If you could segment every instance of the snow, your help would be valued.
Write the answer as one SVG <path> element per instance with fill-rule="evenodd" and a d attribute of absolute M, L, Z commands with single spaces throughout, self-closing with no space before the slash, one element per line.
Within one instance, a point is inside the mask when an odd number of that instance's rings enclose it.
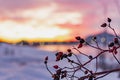
<path fill-rule="evenodd" d="M 49 55 L 53 52 L 50 52 L 44 51 L 39 49 L 39 50 L 35 48 L 26 46 L 22 47 L 24 46 L 18 46 L 6 44 L 0 44 L 0 80 L 49 80 L 51 76 L 50 75 L 47 71 L 44 65 L 43 61 L 45 56 L 51 56 Z"/>
<path fill-rule="evenodd" d="M 19 46 L 7 44 L 2 43 L 1 45 L 0 43 L 0 80 L 52 80 L 51 76 L 46 69 L 44 64 L 43 61 L 44 63 L 44 58 L 45 56 L 49 56 L 49 62 L 50 64 L 48 65 L 53 66 L 51 65 L 55 64 L 54 59 L 54 54 L 51 54 L 55 52 L 52 52 L 43 50 L 32 47 L 26 46 Z M 118 73 L 113 73 L 109 74 L 109 75 L 105 77 L 100 79 L 101 80 L 108 80 L 106 79 L 113 80 L 119 80 L 118 75 Z M 63 66 L 67 65 L 67 66 L 69 65 L 64 62 L 60 62 L 56 64 L 61 65 L 65 65 Z M 82 58 L 83 60 L 84 62 L 84 58 Z M 90 67 L 92 67 L 91 65 Z"/>

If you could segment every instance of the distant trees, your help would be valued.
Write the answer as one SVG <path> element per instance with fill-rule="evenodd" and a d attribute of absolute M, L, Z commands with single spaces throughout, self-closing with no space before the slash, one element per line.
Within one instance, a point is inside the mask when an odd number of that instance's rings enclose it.
<path fill-rule="evenodd" d="M 30 43 L 24 40 L 21 41 L 15 44 L 17 45 L 30 46 L 34 46 L 35 47 L 40 46 L 40 42 L 32 42 Z"/>
<path fill-rule="evenodd" d="M 23 40 L 17 43 L 15 44 L 18 45 L 29 45 L 29 42 Z"/>

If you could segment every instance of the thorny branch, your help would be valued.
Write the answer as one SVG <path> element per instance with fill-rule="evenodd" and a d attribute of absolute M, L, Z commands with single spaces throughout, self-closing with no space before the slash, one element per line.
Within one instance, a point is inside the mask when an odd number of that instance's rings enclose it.
<path fill-rule="evenodd" d="M 79 43 L 77 47 L 75 47 L 75 46 L 71 49 L 68 49 L 67 52 L 68 53 L 58 52 L 54 55 L 56 55 L 56 62 L 60 61 L 64 61 L 65 58 L 68 61 L 65 63 L 68 63 L 72 66 L 64 66 L 63 68 L 57 65 L 54 65 L 53 68 L 55 69 L 55 73 L 52 72 L 49 68 L 47 64 L 48 64 L 48 55 L 45 59 L 45 63 L 44 61 L 46 68 L 51 75 L 53 79 L 54 80 L 60 80 L 65 78 L 67 80 L 87 80 L 85 79 L 92 80 L 97 80 L 104 77 L 105 76 L 111 73 L 116 72 L 120 72 L 120 68 L 112 69 L 108 70 L 104 70 L 100 72 L 98 72 L 98 65 L 99 67 L 98 59 L 101 55 L 106 53 L 110 53 L 114 56 L 113 57 L 118 63 L 120 66 L 120 62 L 119 60 L 116 56 L 117 53 L 118 55 L 118 49 L 120 48 L 120 44 L 119 42 L 120 38 L 116 32 L 114 28 L 112 28 L 110 23 L 111 23 L 112 20 L 109 17 L 107 20 L 107 23 L 104 23 L 100 26 L 102 27 L 104 27 L 102 28 L 107 27 L 112 30 L 115 36 L 115 37 L 112 42 L 108 44 L 108 49 L 102 49 L 96 39 L 97 39 L 97 36 L 94 36 L 92 40 L 94 41 L 96 45 L 94 46 L 89 43 L 79 36 L 75 37 L 76 39 Z M 81 48 L 85 45 L 86 45 L 93 48 L 94 49 L 100 50 L 99 51 L 99 53 L 95 56 L 93 57 L 92 55 L 88 55 L 82 52 L 81 52 L 79 48 Z M 76 50 L 79 54 L 80 55 L 85 55 L 83 56 L 88 58 L 88 60 L 86 62 L 82 62 L 78 56 L 79 55 L 73 53 L 72 49 Z M 95 71 L 92 70 L 87 67 L 85 67 L 93 61 L 95 61 L 96 62 Z M 83 73 L 85 74 L 81 76 L 76 75 L 77 72 Z M 71 56 L 76 58 L 76 60 L 72 60 Z"/>
<path fill-rule="evenodd" d="M 109 72 L 109 74 L 113 72 L 119 72 L 120 70 L 120 68 L 116 69 L 114 69 L 106 71 L 98 72 L 92 74 L 93 77 L 105 74 L 108 74 Z M 83 80 L 87 78 L 89 78 L 90 75 L 85 75 L 87 76 L 84 76 L 80 78 L 79 79 L 79 80 Z"/>

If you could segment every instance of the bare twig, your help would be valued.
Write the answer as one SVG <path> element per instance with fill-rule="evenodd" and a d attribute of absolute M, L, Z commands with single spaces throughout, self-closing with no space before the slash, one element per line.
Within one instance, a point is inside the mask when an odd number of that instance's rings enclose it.
<path fill-rule="evenodd" d="M 78 48 L 77 48 L 73 46 L 72 50 L 73 49 L 75 50 L 80 54 L 85 56 L 83 57 L 87 57 L 88 58 L 86 62 L 82 63 L 77 54 L 73 54 L 71 51 L 71 49 L 68 50 L 69 54 L 63 54 L 63 52 L 59 52 L 56 56 L 56 61 L 64 60 L 62 59 L 64 58 L 68 60 L 68 63 L 70 63 L 70 66 L 66 66 L 62 68 L 59 67 L 58 69 L 58 66 L 55 67 L 56 71 L 55 75 L 50 71 L 48 67 L 47 62 L 45 62 L 46 69 L 48 70 L 51 75 L 55 77 L 53 77 L 54 79 L 55 80 L 59 80 L 65 78 L 68 80 L 68 79 L 72 80 L 76 79 L 79 80 L 83 80 L 87 79 L 92 80 L 94 77 L 94 80 L 96 80 L 102 78 L 111 73 L 116 72 L 120 72 L 120 68 L 112 69 L 104 71 L 106 70 L 104 70 L 100 72 L 98 72 L 98 67 L 99 63 L 98 62 L 98 58 L 103 54 L 108 53 L 112 53 L 113 57 L 118 63 L 119 65 L 120 63 L 120 62 L 116 56 L 115 54 L 119 53 L 117 52 L 117 48 L 118 50 L 120 47 L 120 43 L 119 45 L 118 37 L 120 40 L 120 38 L 117 34 L 114 28 L 112 28 L 110 24 L 111 20 L 112 19 L 108 18 L 108 24 L 107 26 L 107 23 L 105 23 L 100 26 L 105 27 L 107 27 L 108 26 L 110 30 L 111 29 L 113 31 L 116 38 L 114 40 L 110 46 L 108 43 L 108 49 L 102 49 L 97 41 L 93 41 L 96 43 L 96 46 L 94 46 L 85 41 L 84 39 L 78 36 L 78 37 L 75 38 L 81 43 L 78 44 L 80 44 Z M 94 49 L 99 50 L 99 53 L 95 56 L 93 57 L 91 54 L 90 56 L 85 53 L 82 53 L 79 49 L 80 47 L 81 49 L 84 44 L 82 43 L 86 43 L 88 46 L 93 48 Z M 88 66 L 86 65 L 92 62 L 92 61 L 96 60 L 95 65 L 96 65 L 95 69 L 96 68 L 95 70 L 90 70 L 90 68 L 85 66 Z M 76 75 L 76 74 L 79 70 L 81 72 L 85 74 L 82 76 L 81 77 Z M 73 60 L 69 57 L 73 56 L 75 56 L 73 57 L 77 60 Z M 115 44 L 117 45 L 114 45 Z"/>
<path fill-rule="evenodd" d="M 102 75 L 107 73 L 118 72 L 120 71 L 120 68 L 116 69 L 105 71 L 94 73 L 93 72 L 93 76 L 97 76 Z M 88 76 L 84 76 L 80 78 L 83 79 L 83 80 L 87 78 L 89 78 L 90 75 L 86 75 Z"/>
<path fill-rule="evenodd" d="M 113 52 L 113 56 L 120 65 L 120 62 L 117 58 Z"/>

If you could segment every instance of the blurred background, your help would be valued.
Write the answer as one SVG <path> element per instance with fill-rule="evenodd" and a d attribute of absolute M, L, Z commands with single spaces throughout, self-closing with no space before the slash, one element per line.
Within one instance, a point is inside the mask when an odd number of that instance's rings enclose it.
<path fill-rule="evenodd" d="M 42 64 L 43 59 L 47 55 L 52 56 L 51 53 L 55 53 L 58 51 L 62 51 L 66 52 L 66 49 L 71 48 L 79 43 L 75 40 L 75 36 L 79 36 L 91 43 L 91 37 L 97 35 L 95 36 L 100 36 L 98 38 L 100 45 L 102 42 L 102 46 L 106 47 L 106 44 L 110 42 L 114 38 L 113 31 L 107 28 L 103 28 L 99 26 L 103 23 L 106 22 L 108 17 L 112 19 L 112 23 L 111 24 L 112 26 L 116 31 L 119 36 L 120 30 L 120 26 L 119 28 L 120 22 L 120 1 L 118 0 L 0 0 L 0 79 L 3 80 L 49 80 L 50 76 L 48 72 L 44 69 L 44 64 Z M 97 53 L 97 51 L 94 52 L 94 51 L 88 48 L 84 47 L 83 51 L 87 54 Z M 112 76 L 111 80 L 120 80 L 117 78 L 113 78 Z M 102 63 L 105 63 L 105 59 L 103 59 Z M 43 72 L 44 70 L 47 72 L 42 73 L 41 74 L 41 70 Z M 112 74 L 117 77 L 118 75 Z M 111 61 L 114 58 L 110 58 Z M 40 66 L 39 62 L 42 62 Z M 107 78 L 110 80 L 109 77 Z M 95 55 L 97 54 L 92 54 Z M 106 77 L 105 80 L 107 79 Z"/>
<path fill-rule="evenodd" d="M 100 25 L 105 21 L 107 17 L 110 17 L 113 21 L 112 23 L 115 29 L 116 28 L 118 32 L 119 30 L 119 25 L 120 11 L 119 6 L 120 8 L 120 1 L 118 0 L 71 0 L 24 0 L 26 1 L 20 0 L 0 0 L 0 40 L 8 42 L 13 43 L 23 40 L 30 42 L 35 41 L 45 42 L 46 41 L 51 42 L 56 41 L 54 42 L 70 41 L 74 41 L 74 37 L 78 35 L 83 36 L 81 37 L 86 37 L 92 34 L 99 33 L 97 32 L 103 31 L 103 28 L 100 28 Z"/>

